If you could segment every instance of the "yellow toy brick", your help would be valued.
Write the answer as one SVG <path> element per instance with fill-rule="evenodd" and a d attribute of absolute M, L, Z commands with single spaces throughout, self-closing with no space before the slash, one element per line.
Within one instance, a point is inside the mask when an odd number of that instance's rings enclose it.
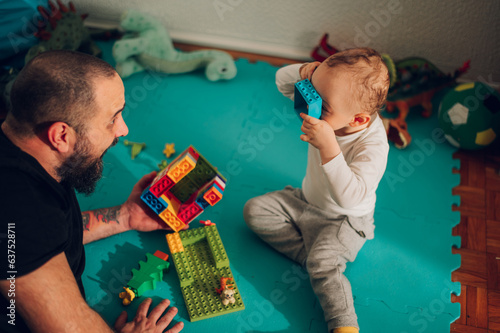
<path fill-rule="evenodd" d="M 173 196 L 167 196 L 166 194 L 162 194 L 160 198 L 162 199 L 166 207 L 171 209 L 171 212 L 175 213 L 176 216 L 178 212 L 181 205 L 181 202 Z"/>
<path fill-rule="evenodd" d="M 171 209 L 170 207 L 167 207 L 159 216 L 171 229 L 177 232 L 185 227 L 185 225 L 177 216 Z"/>
<path fill-rule="evenodd" d="M 166 237 L 167 242 L 170 250 L 172 254 L 175 253 L 183 252 L 184 248 L 180 237 L 178 233 L 173 233 L 171 234 L 167 234 Z"/>
<path fill-rule="evenodd" d="M 177 183 L 178 182 L 186 175 L 192 170 L 195 168 L 196 164 L 196 160 L 188 153 L 171 167 L 169 169 L 167 173 L 167 174 L 173 181 Z"/>

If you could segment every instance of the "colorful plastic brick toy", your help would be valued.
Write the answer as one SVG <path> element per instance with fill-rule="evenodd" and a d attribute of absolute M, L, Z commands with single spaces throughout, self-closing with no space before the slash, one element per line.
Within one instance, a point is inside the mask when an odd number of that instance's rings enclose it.
<path fill-rule="evenodd" d="M 159 173 L 150 185 L 142 193 L 141 198 L 171 229 L 177 232 L 183 229 L 209 206 L 213 206 L 222 198 L 225 188 L 226 179 L 197 151 L 191 145 Z"/>
<path fill-rule="evenodd" d="M 192 322 L 243 310 L 245 307 L 240 293 L 235 282 L 227 283 L 229 280 L 234 281 L 233 275 L 229 266 L 229 261 L 216 226 L 212 225 L 174 233 L 167 234 L 167 240 L 180 282 L 182 292 L 190 319 Z M 228 299 L 220 301 L 224 290 L 228 290 Z"/>
<path fill-rule="evenodd" d="M 300 113 L 304 113 L 319 119 L 321 115 L 322 104 L 322 100 L 321 98 L 314 88 L 311 82 L 307 79 L 295 83 L 294 92 L 294 107 L 297 113 L 300 115 Z"/>
<path fill-rule="evenodd" d="M 123 305 L 128 305 L 137 297 L 141 296 L 146 290 L 152 290 L 156 288 L 156 282 L 163 280 L 163 272 L 168 271 L 170 263 L 168 261 L 168 255 L 160 251 L 156 251 L 154 255 L 147 253 L 146 255 L 147 259 L 146 262 L 142 261 L 139 262 L 140 270 L 132 269 L 132 278 L 128 283 L 126 287 L 124 287 L 125 291 L 120 293 L 119 296 L 122 300 Z"/>

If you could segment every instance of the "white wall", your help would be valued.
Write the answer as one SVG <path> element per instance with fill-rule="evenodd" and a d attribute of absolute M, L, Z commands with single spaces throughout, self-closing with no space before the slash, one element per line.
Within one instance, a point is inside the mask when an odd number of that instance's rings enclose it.
<path fill-rule="evenodd" d="M 350 0 L 155 0 L 73 0 L 79 12 L 90 13 L 90 21 L 119 21 L 120 14 L 127 9 L 136 9 L 149 13 L 163 22 L 175 41 L 218 47 L 292 58 L 306 58 L 325 32 L 330 34 L 329 43 L 340 49 L 357 46 L 369 46 L 390 55 L 396 60 L 411 56 L 425 57 L 446 72 L 451 72 L 462 65 L 465 60 L 471 59 L 471 69 L 465 77 L 471 80 L 486 80 L 497 84 L 500 80 L 500 0 L 456 0 L 452 1 L 434 0 L 378 0 L 374 1 Z"/>

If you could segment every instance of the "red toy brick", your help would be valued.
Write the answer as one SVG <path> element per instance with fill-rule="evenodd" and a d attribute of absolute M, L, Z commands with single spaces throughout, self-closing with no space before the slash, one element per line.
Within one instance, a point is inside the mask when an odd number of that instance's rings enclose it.
<path fill-rule="evenodd" d="M 203 208 L 199 206 L 197 202 L 193 200 L 193 202 L 187 205 L 183 205 L 180 209 L 178 214 L 178 218 L 187 224 L 203 212 Z"/>
<path fill-rule="evenodd" d="M 159 250 L 158 250 L 154 253 L 154 257 L 155 256 L 165 261 L 167 261 L 169 256 L 169 255 Z"/>
<path fill-rule="evenodd" d="M 155 183 L 155 184 L 150 187 L 150 191 L 156 198 L 160 198 L 163 193 L 164 193 L 174 186 L 176 184 L 166 175 L 165 175 L 160 179 Z"/>

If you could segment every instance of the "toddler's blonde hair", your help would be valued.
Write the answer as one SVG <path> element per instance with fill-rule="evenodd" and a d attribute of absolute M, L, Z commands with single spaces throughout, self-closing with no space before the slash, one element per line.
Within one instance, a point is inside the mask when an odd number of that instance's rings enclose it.
<path fill-rule="evenodd" d="M 362 111 L 371 114 L 378 112 L 385 105 L 390 82 L 388 69 L 379 53 L 373 49 L 365 47 L 361 48 L 348 49 L 334 54 L 325 60 L 326 64 L 332 69 L 341 67 L 351 73 L 354 80 L 353 91 L 355 100 L 359 103 Z"/>

